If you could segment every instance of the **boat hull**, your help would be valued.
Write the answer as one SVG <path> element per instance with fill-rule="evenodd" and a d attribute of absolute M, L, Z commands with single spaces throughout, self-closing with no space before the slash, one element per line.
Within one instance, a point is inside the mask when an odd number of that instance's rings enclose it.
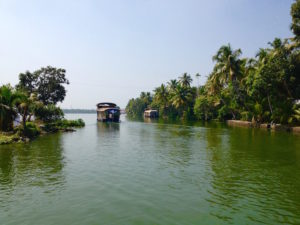
<path fill-rule="evenodd" d="M 104 110 L 98 111 L 97 112 L 97 120 L 101 122 L 119 122 L 120 120 L 120 110 L 117 108 L 109 108 Z"/>

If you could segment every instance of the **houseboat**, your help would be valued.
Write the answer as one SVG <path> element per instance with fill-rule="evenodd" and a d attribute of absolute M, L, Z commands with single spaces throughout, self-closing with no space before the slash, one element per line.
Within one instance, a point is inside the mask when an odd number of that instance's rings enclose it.
<path fill-rule="evenodd" d="M 120 109 L 116 104 L 107 102 L 97 103 L 97 119 L 98 121 L 107 122 L 119 122 L 120 118 Z"/>
<path fill-rule="evenodd" d="M 144 112 L 144 117 L 149 118 L 157 118 L 158 116 L 158 110 L 150 109 L 146 109 Z"/>

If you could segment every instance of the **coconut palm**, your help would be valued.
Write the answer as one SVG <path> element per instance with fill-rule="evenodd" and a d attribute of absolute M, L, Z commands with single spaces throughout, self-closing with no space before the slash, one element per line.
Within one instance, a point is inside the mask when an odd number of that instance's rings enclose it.
<path fill-rule="evenodd" d="M 258 52 L 256 54 L 256 59 L 257 57 L 259 62 L 264 64 L 266 61 L 266 59 L 268 55 L 270 52 L 270 50 L 268 49 L 260 48 Z"/>
<path fill-rule="evenodd" d="M 175 90 L 178 84 L 178 81 L 175 79 L 173 79 L 169 81 L 168 84 L 168 90 L 172 92 Z"/>
<path fill-rule="evenodd" d="M 181 112 L 188 106 L 192 99 L 192 95 L 190 91 L 186 88 L 182 86 L 178 85 L 175 90 L 174 94 L 171 99 L 172 105 L 180 112 Z"/>
<path fill-rule="evenodd" d="M 223 82 L 224 85 L 226 85 L 230 82 L 233 82 L 240 78 L 241 74 L 241 61 L 239 58 L 242 53 L 241 49 L 233 50 L 230 45 L 230 44 L 221 47 L 213 58 L 213 59 L 216 63 L 214 71 L 216 76 L 219 76 L 220 78 L 219 80 Z"/>
<path fill-rule="evenodd" d="M 155 94 L 154 95 L 155 100 L 160 103 L 166 106 L 168 99 L 168 92 L 166 86 L 163 84 L 161 84 L 161 86 L 156 88 L 154 91 Z"/>
<path fill-rule="evenodd" d="M 0 130 L 7 131 L 12 130 L 13 128 L 13 122 L 17 115 L 17 111 L 15 105 L 18 100 L 20 96 L 18 92 L 14 91 L 12 87 L 8 85 L 3 85 L 5 86 L 0 87 Z"/>
<path fill-rule="evenodd" d="M 37 96 L 35 94 L 31 94 L 28 98 L 27 94 L 23 93 L 20 95 L 17 102 L 16 103 L 18 113 L 22 116 L 22 125 L 25 130 L 26 126 L 26 122 L 30 120 L 33 115 L 34 111 L 34 107 L 38 105 L 42 105 L 42 103 L 37 100 Z"/>
<path fill-rule="evenodd" d="M 189 74 L 185 73 L 180 77 L 179 76 L 180 81 L 179 79 L 180 84 L 184 87 L 190 87 L 192 80 L 191 76 Z"/>

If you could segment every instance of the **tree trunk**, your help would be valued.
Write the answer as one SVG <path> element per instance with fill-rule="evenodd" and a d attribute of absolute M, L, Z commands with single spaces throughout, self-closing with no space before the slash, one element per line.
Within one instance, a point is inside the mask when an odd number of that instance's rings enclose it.
<path fill-rule="evenodd" d="M 273 114 L 273 112 L 271 104 L 269 95 L 267 96 L 269 107 L 271 114 Z"/>
<path fill-rule="evenodd" d="M 290 98 L 292 98 L 291 92 L 289 90 L 285 79 L 284 82 L 283 82 L 286 90 Z"/>
<path fill-rule="evenodd" d="M 234 121 L 236 119 L 235 115 L 232 109 L 231 111 Z"/>
<path fill-rule="evenodd" d="M 22 122 L 24 130 L 25 130 L 26 126 L 26 115 L 23 115 L 22 120 Z"/>
<path fill-rule="evenodd" d="M 26 125 L 27 110 L 25 108 L 24 111 L 22 118 L 23 128 L 25 131 Z"/>

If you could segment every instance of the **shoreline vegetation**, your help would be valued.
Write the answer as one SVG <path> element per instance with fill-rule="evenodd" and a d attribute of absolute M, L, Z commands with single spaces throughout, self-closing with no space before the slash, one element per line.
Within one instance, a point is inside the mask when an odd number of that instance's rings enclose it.
<path fill-rule="evenodd" d="M 235 125 L 253 127 L 299 132 L 300 120 L 300 7 L 300 0 L 297 0 L 292 4 L 290 13 L 292 18 L 291 30 L 295 36 L 284 39 L 275 38 L 273 42 L 269 42 L 269 47 L 265 48 L 259 48 L 254 58 L 242 58 L 242 49 L 233 49 L 230 44 L 221 46 L 212 59 L 215 64 L 213 70 L 208 76 L 205 85 L 191 86 L 193 80 L 190 74 L 186 73 L 182 74 L 178 79 L 174 79 L 154 89 L 153 93 L 147 92 L 141 92 L 140 97 L 130 99 L 126 107 L 126 112 L 129 118 L 142 117 L 145 109 L 158 109 L 160 118 L 191 121 L 208 121 L 213 120 L 226 121 L 228 125 L 235 126 Z M 201 75 L 197 73 L 194 78 L 199 82 Z"/>
<path fill-rule="evenodd" d="M 19 82 L 14 88 L 9 84 L 0 86 L 0 144 L 6 144 L 23 142 L 27 142 L 41 135 L 62 131 L 64 132 L 75 131 L 74 128 L 79 128 L 85 126 L 83 119 L 73 120 L 68 120 L 64 118 L 64 112 L 57 105 L 58 102 L 62 102 L 66 95 L 66 91 L 64 85 L 69 83 L 65 76 L 66 70 L 49 66 L 48 67 L 42 68 L 32 73 L 28 71 L 24 73 L 19 74 Z"/>
<path fill-rule="evenodd" d="M 62 109 L 65 114 L 96 114 L 97 110 L 96 112 L 96 109 Z"/>

